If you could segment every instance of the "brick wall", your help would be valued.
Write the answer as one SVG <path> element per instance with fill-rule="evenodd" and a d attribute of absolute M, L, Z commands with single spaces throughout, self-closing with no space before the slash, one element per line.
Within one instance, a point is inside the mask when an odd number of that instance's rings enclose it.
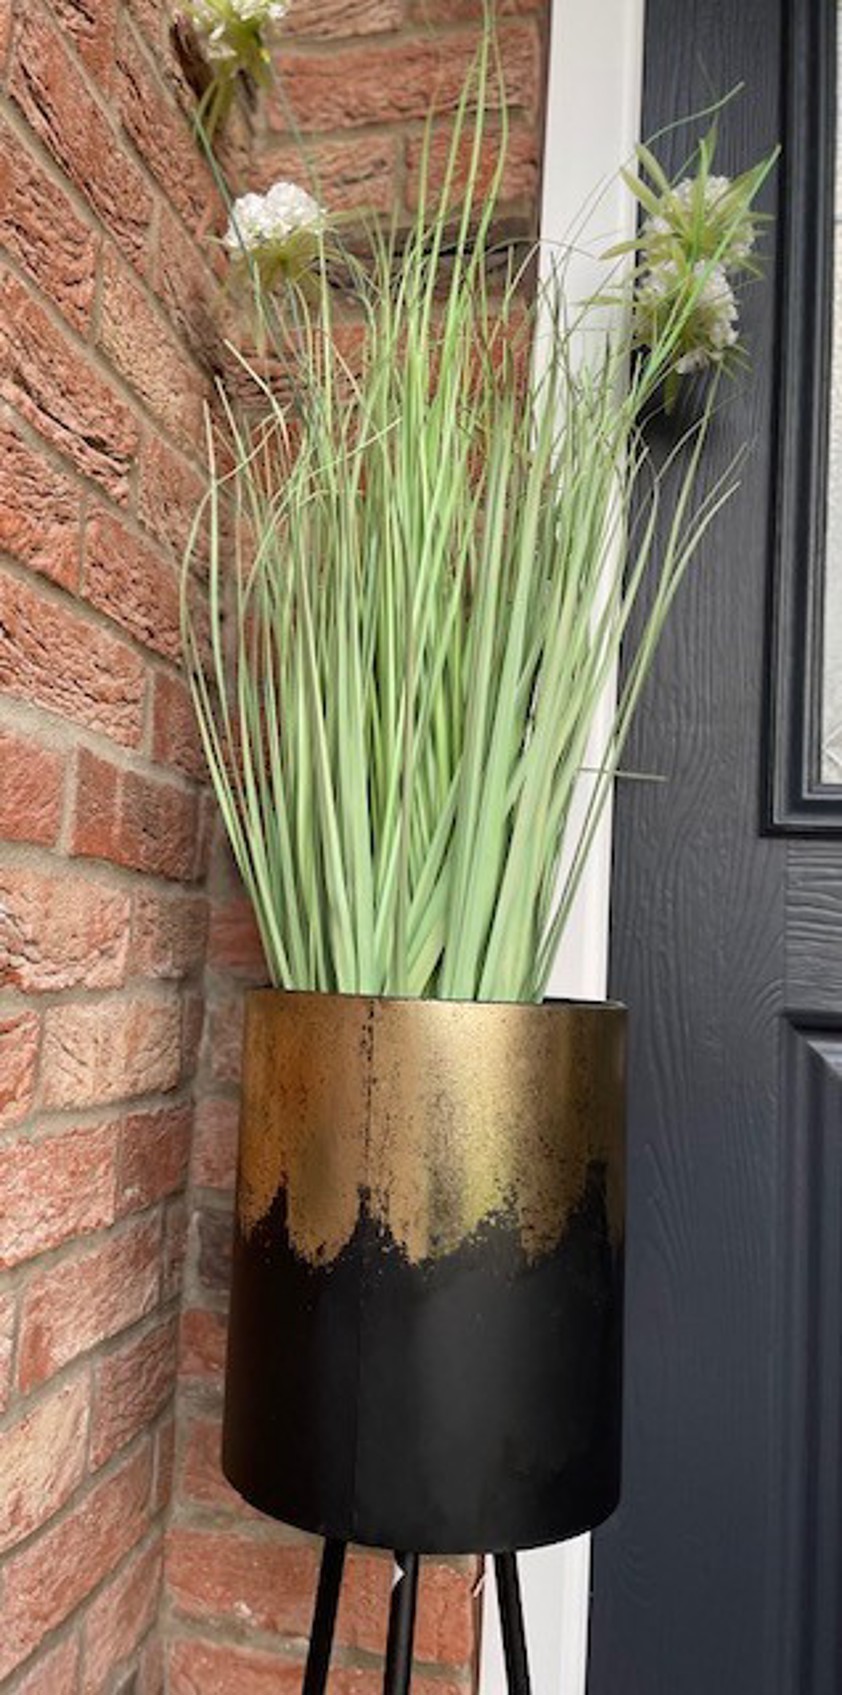
<path fill-rule="evenodd" d="M 217 294 L 207 236 L 220 222 L 212 181 L 193 145 L 186 116 L 191 103 L 169 46 L 169 7 L 158 0 L 0 0 L 0 215 L 7 258 L 0 288 L 0 1373 L 0 1690 L 5 1695 L 157 1695 L 165 1677 L 173 1695 L 262 1695 L 299 1685 L 319 1553 L 315 1543 L 249 1513 L 220 1478 L 218 1447 L 242 990 L 263 975 L 253 927 L 212 816 L 178 659 L 175 565 L 200 487 L 200 411 L 226 305 Z M 290 111 L 305 133 L 330 207 L 412 205 L 420 132 L 430 96 L 451 101 L 478 29 L 479 0 L 296 0 L 279 58 L 281 85 L 253 115 L 254 164 L 247 167 L 247 126 L 238 114 L 225 149 L 234 182 L 302 175 L 289 135 Z M 477 1641 L 471 1562 L 426 1565 L 418 1641 L 419 1689 L 440 1695 L 471 1684 Z M 533 216 L 540 154 L 543 0 L 513 0 L 504 38 L 514 108 L 506 209 L 524 220 Z M 350 1566 L 333 1687 L 366 1695 L 378 1685 L 390 1580 L 388 1560 L 358 1553 Z"/>
<path fill-rule="evenodd" d="M 184 1193 L 192 1126 L 191 1086 L 199 1034 L 208 902 L 202 888 L 209 835 L 196 746 L 179 671 L 175 566 L 199 489 L 199 422 L 215 288 L 204 235 L 220 211 L 185 118 L 187 99 L 167 43 L 166 8 L 141 0 L 6 0 L 0 7 L 0 212 L 5 259 L 0 290 L 0 1419 L 0 1688 L 21 1695 L 94 1695 L 119 1688 L 150 1695 L 161 1687 L 160 1610 L 164 1520 L 171 1488 L 178 1309 L 186 1224 Z"/>

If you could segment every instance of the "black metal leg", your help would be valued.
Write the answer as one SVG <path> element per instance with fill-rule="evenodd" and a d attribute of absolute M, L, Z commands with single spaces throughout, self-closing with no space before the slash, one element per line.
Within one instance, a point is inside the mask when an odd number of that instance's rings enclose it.
<path fill-rule="evenodd" d="M 419 1555 L 412 1553 L 395 1553 L 396 1573 L 391 1602 L 383 1691 L 383 1695 L 407 1695 L 410 1687 L 419 1567 Z"/>
<path fill-rule="evenodd" d="M 347 1546 L 344 1542 L 327 1540 L 324 1546 L 302 1695 L 325 1695 L 338 1604 Z"/>
<path fill-rule="evenodd" d="M 509 1695 L 530 1695 L 530 1679 L 525 1631 L 516 1553 L 501 1553 L 494 1556 L 503 1645 Z"/>

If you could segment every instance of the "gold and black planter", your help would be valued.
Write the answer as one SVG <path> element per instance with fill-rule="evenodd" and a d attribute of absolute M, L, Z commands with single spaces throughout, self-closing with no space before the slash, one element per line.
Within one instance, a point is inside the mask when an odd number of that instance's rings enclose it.
<path fill-rule="evenodd" d="M 240 1152 L 222 1463 L 229 1481 L 257 1509 L 328 1539 L 307 1682 L 308 1695 L 323 1687 L 344 1548 L 349 1541 L 403 1551 L 390 1631 L 391 1690 L 407 1687 L 418 1553 L 495 1553 L 512 1687 L 527 1687 L 514 1551 L 576 1535 L 608 1517 L 619 1497 L 624 1183 L 624 1009 L 613 1005 L 551 1002 L 537 1005 L 402 1000 L 260 991 L 248 997 Z"/>

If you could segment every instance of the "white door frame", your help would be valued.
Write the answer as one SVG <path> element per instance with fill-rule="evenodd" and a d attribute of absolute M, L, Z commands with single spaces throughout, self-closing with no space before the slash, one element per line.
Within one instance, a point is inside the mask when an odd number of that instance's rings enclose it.
<path fill-rule="evenodd" d="M 541 225 L 543 275 L 549 274 L 554 258 L 575 233 L 576 253 L 567 260 L 566 287 L 571 301 L 583 299 L 605 282 L 605 269 L 598 257 L 612 242 L 634 234 L 635 206 L 618 180 L 618 167 L 630 159 L 640 131 L 644 0 L 552 0 L 547 116 Z M 585 1695 L 590 1583 L 590 1536 L 522 1555 L 520 1562 L 534 1695 Z M 611 822 L 607 814 L 591 855 L 549 989 L 552 995 L 600 999 L 606 995 L 608 954 Z M 493 1576 L 489 1560 L 483 1610 L 480 1695 L 507 1695 Z M 583 227 L 582 212 L 587 206 L 594 208 Z M 596 746 L 605 744 L 597 729 Z"/>

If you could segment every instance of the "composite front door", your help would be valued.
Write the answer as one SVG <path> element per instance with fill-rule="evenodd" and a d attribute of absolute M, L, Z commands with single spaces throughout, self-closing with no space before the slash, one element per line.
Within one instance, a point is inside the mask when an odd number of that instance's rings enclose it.
<path fill-rule="evenodd" d="M 668 781 L 624 784 L 618 799 L 613 886 L 611 992 L 629 1003 L 632 1021 L 626 1462 L 623 1507 L 595 1539 L 588 1695 L 839 1695 L 842 1690 L 842 737 L 842 450 L 831 390 L 842 393 L 842 357 L 831 383 L 836 103 L 835 0 L 647 0 L 643 133 L 650 135 L 744 83 L 721 117 L 717 169 L 733 173 L 781 140 L 782 160 L 768 193 L 767 278 L 744 296 L 743 319 L 753 370 L 732 389 L 716 426 L 712 470 L 749 442 L 741 490 L 719 522 L 676 607 L 627 763 Z M 680 169 L 689 135 L 678 130 L 658 143 Z"/>

